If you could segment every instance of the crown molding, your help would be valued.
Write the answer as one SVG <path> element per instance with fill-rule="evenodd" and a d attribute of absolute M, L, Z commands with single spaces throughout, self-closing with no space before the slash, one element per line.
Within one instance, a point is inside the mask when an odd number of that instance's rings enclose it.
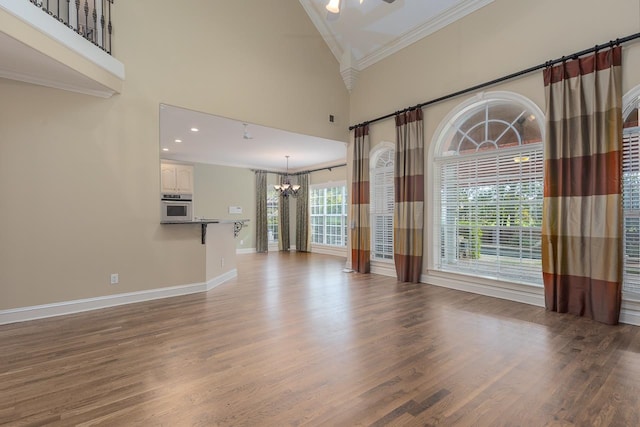
<path fill-rule="evenodd" d="M 341 68 L 341 74 L 343 78 L 345 85 L 348 91 L 351 92 L 351 91 L 355 85 L 359 72 L 357 68 L 353 67 L 346 68 Z"/>
<path fill-rule="evenodd" d="M 427 36 L 468 15 L 493 2 L 495 0 L 468 0 L 458 4 L 453 7 L 446 10 L 442 13 L 430 20 L 408 32 L 393 41 L 365 56 L 358 61 L 357 68 L 361 71 Z"/>

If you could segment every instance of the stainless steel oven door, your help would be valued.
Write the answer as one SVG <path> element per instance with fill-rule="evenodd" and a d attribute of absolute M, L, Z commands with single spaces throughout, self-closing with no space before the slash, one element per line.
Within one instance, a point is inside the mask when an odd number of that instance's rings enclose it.
<path fill-rule="evenodd" d="M 161 200 L 161 221 L 182 221 L 187 222 L 193 220 L 192 205 L 192 201 L 177 201 Z"/>

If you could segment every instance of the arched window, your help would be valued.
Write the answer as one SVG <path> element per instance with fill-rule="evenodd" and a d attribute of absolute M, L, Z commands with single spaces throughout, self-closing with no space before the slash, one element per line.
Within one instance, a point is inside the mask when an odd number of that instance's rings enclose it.
<path fill-rule="evenodd" d="M 623 292 L 640 297 L 640 127 L 638 121 L 638 109 L 640 105 L 640 86 L 632 90 L 624 99 L 623 161 L 623 239 L 624 243 L 623 274 Z"/>
<path fill-rule="evenodd" d="M 394 162 L 395 150 L 392 143 L 382 143 L 372 151 L 370 171 L 371 177 L 371 201 L 370 205 L 371 221 L 371 260 L 393 262 L 393 235 L 394 197 Z"/>
<path fill-rule="evenodd" d="M 436 135 L 437 140 L 434 157 L 436 170 L 435 209 L 432 214 L 437 218 L 435 235 L 437 244 L 435 266 L 439 270 L 523 283 L 540 285 L 542 281 L 541 266 L 541 234 L 543 187 L 543 174 L 542 113 L 536 105 L 519 95 L 501 92 L 495 92 L 481 95 L 460 106 L 445 119 Z"/>

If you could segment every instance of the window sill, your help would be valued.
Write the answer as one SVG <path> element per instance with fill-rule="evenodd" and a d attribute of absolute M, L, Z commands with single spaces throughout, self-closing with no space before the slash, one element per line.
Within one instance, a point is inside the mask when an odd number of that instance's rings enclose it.
<path fill-rule="evenodd" d="M 346 257 L 347 253 L 347 246 L 337 246 L 327 245 L 312 243 L 311 246 L 311 252 L 314 253 Z"/>
<path fill-rule="evenodd" d="M 515 283 L 468 275 L 434 270 L 429 270 L 421 276 L 421 282 L 438 286 L 499 298 L 515 301 L 537 306 L 544 307 L 544 291 L 542 286 L 519 283 Z"/>

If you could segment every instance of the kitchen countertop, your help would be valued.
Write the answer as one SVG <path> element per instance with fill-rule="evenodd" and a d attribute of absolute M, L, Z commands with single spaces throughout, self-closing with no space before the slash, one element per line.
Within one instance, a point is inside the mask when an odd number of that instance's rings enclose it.
<path fill-rule="evenodd" d="M 236 219 L 238 220 L 230 219 L 195 219 L 190 221 L 161 221 L 160 224 L 201 224 L 222 223 L 220 224 L 229 223 L 242 223 L 249 222 L 249 219 Z"/>

